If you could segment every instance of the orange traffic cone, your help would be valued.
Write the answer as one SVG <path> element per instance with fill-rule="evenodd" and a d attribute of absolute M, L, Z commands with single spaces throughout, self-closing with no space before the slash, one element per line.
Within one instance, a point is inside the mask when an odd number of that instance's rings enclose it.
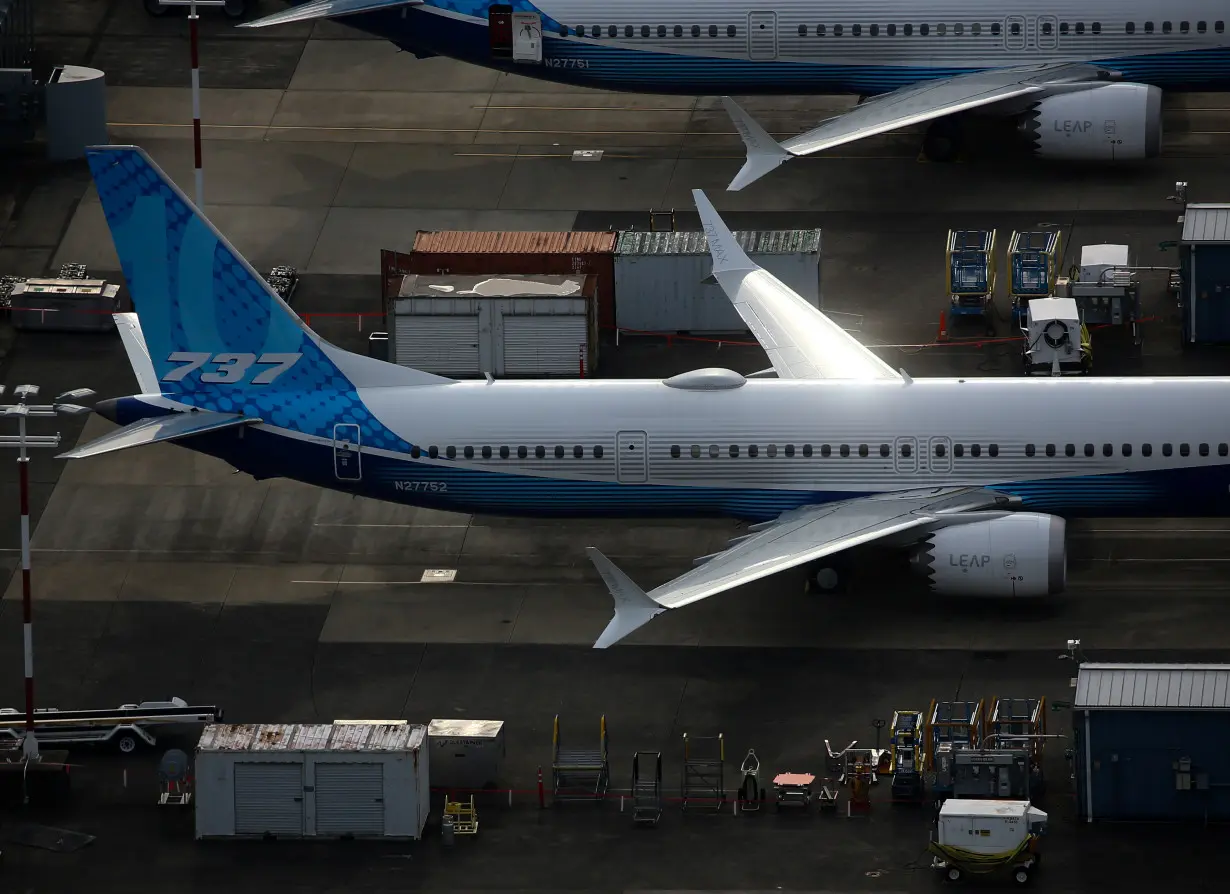
<path fill-rule="evenodd" d="M 937 342 L 946 342 L 948 339 L 948 333 L 946 321 L 946 312 L 942 311 L 940 317 L 937 338 Z"/>

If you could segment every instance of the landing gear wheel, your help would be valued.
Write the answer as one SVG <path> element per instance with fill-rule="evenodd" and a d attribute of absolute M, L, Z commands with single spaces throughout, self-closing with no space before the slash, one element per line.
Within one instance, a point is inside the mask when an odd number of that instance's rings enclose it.
<path fill-rule="evenodd" d="M 843 592 L 847 587 L 850 576 L 850 568 L 846 562 L 834 559 L 823 564 L 814 565 L 809 569 L 808 576 L 805 586 L 805 592 L 827 595 Z"/>
<path fill-rule="evenodd" d="M 923 144 L 923 154 L 927 160 L 937 163 L 948 163 L 956 160 L 960 153 L 962 141 L 962 133 L 960 123 L 952 118 L 942 118 L 932 123 L 927 129 Z"/>

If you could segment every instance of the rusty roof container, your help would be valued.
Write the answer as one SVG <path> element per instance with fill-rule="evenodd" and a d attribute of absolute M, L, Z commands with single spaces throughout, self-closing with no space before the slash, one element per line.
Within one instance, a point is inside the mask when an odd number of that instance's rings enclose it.
<path fill-rule="evenodd" d="M 616 232 L 590 232 L 448 231 L 417 231 L 413 251 L 426 253 L 491 254 L 600 254 L 613 252 L 617 236 Z"/>
<path fill-rule="evenodd" d="M 415 751 L 425 743 L 426 726 L 406 723 L 373 721 L 369 722 L 325 724 L 209 724 L 204 730 L 197 746 L 198 752 L 213 752 L 378 751 Z"/>

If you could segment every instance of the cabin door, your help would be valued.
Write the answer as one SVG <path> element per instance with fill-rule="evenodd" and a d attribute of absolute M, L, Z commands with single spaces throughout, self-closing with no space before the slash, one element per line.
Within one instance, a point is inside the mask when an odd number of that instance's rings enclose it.
<path fill-rule="evenodd" d="M 773 12 L 751 12 L 748 16 L 748 51 L 749 59 L 753 61 L 771 61 L 776 60 L 778 54 L 777 39 L 777 14 Z"/>

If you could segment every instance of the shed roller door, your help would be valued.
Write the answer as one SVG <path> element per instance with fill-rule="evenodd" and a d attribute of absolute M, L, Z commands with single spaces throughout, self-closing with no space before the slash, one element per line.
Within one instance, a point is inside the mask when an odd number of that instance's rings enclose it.
<path fill-rule="evenodd" d="M 304 830 L 303 793 L 303 768 L 301 764 L 244 762 L 234 764 L 234 790 L 235 832 L 239 835 L 274 835 L 303 836 Z"/>
<path fill-rule="evenodd" d="M 427 372 L 448 376 L 478 375 L 483 371 L 479 369 L 479 328 L 477 315 L 456 316 L 448 315 L 405 315 L 397 315 L 395 322 L 394 362 Z"/>
<path fill-rule="evenodd" d="M 504 369 L 506 375 L 542 375 L 579 377 L 581 352 L 587 344 L 587 319 L 583 314 L 552 316 L 504 316 Z"/>
<path fill-rule="evenodd" d="M 378 837 L 384 834 L 385 807 L 384 802 L 383 767 L 380 763 L 316 763 L 315 768 L 315 806 L 317 835 L 349 835 Z"/>

